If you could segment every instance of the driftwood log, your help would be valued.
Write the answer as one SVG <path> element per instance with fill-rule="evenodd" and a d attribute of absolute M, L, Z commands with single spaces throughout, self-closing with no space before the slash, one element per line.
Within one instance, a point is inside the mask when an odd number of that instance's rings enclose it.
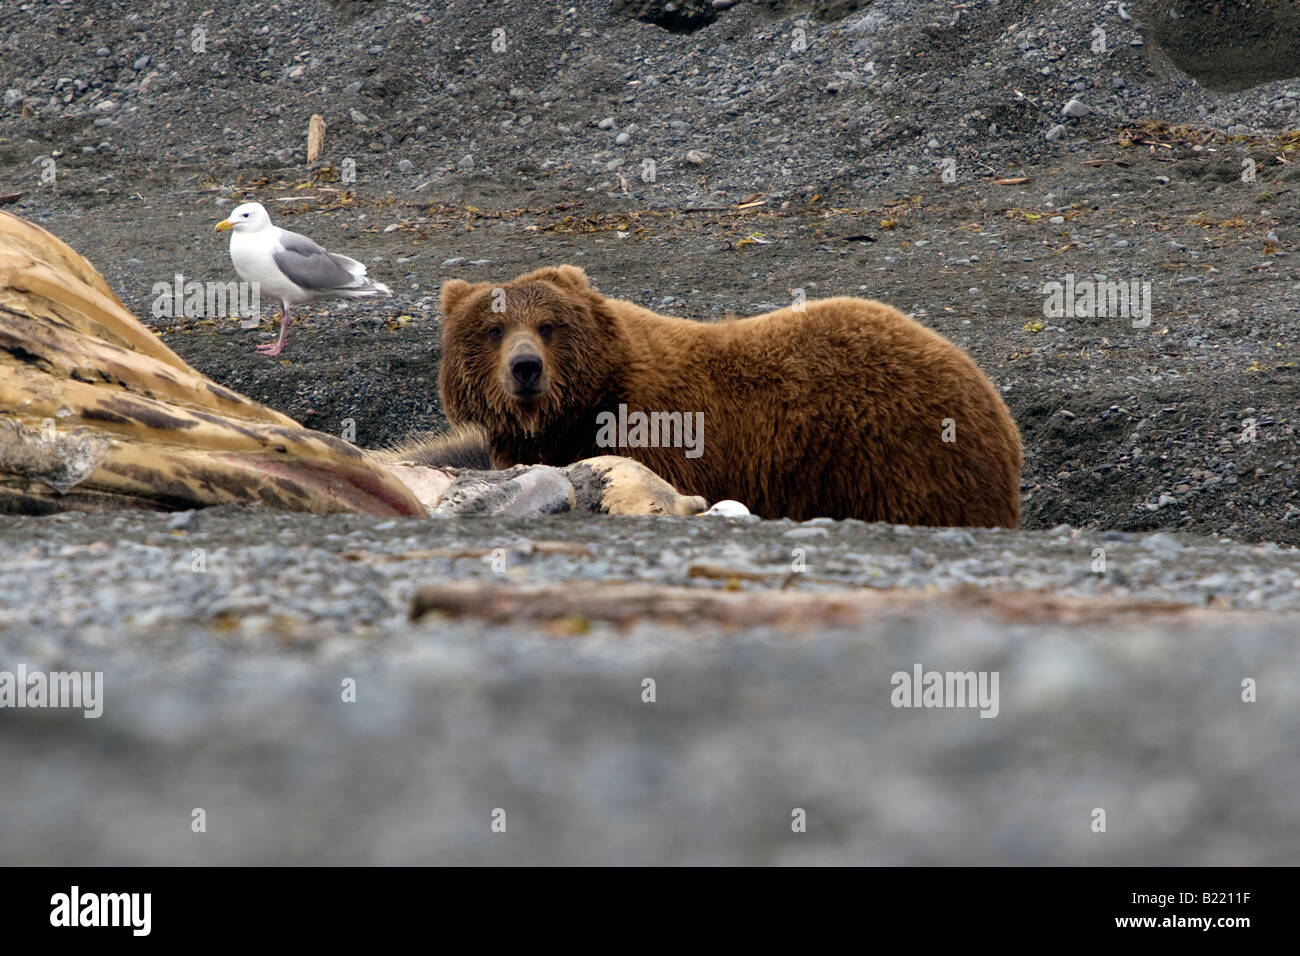
<path fill-rule="evenodd" d="M 416 621 L 431 613 L 484 620 L 494 624 L 546 624 L 600 621 L 625 627 L 641 620 L 689 627 L 704 621 L 741 628 L 768 625 L 796 631 L 838 626 L 857 627 L 867 625 L 884 614 L 940 610 L 991 615 L 1004 620 L 1037 623 L 1053 622 L 1087 625 L 1134 617 L 1145 620 L 1158 615 L 1183 620 L 1214 614 L 1210 610 L 1177 603 L 1140 599 L 1063 596 L 1046 592 L 1002 592 L 972 587 L 938 594 L 922 589 L 843 589 L 822 592 L 741 589 L 742 572 L 725 589 L 644 584 L 568 581 L 558 584 L 520 586 L 477 581 L 444 583 L 420 588 L 413 600 L 409 617 Z"/>

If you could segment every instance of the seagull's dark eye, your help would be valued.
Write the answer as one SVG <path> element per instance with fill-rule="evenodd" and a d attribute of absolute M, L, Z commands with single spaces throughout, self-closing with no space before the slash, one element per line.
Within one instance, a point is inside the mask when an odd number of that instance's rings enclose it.
<path fill-rule="evenodd" d="M 499 344 L 502 340 L 504 335 L 504 331 L 502 327 L 498 325 L 494 325 L 488 329 L 487 334 L 490 341 L 495 344 Z"/>
<path fill-rule="evenodd" d="M 249 214 L 248 212 L 241 214 L 242 219 L 243 218 L 248 218 Z"/>
<path fill-rule="evenodd" d="M 550 323 L 543 323 L 538 328 L 538 333 L 544 338 L 550 338 L 554 331 L 554 325 Z"/>

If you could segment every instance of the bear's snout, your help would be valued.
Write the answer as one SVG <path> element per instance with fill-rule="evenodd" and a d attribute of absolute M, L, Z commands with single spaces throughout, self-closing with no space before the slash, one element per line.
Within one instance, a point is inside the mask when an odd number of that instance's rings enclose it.
<path fill-rule="evenodd" d="M 509 367 L 513 378 L 520 386 L 530 390 L 535 389 L 541 377 L 543 366 L 541 359 L 533 355 L 526 355 L 513 358 Z"/>
<path fill-rule="evenodd" d="M 508 374 L 506 385 L 508 390 L 517 398 L 531 398 L 544 389 L 545 364 L 534 344 L 525 340 L 519 342 L 510 350 L 506 363 Z"/>

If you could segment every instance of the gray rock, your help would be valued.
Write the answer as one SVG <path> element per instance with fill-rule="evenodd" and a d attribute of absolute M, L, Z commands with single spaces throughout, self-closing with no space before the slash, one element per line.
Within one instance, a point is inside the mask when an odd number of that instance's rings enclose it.
<path fill-rule="evenodd" d="M 199 528 L 198 512 L 191 510 L 176 513 L 168 519 L 167 526 L 168 530 L 177 531 L 197 531 Z"/>
<path fill-rule="evenodd" d="M 848 35 L 875 35 L 888 20 L 887 14 L 882 10 L 871 10 L 867 15 L 850 25 L 845 31 Z"/>
<path fill-rule="evenodd" d="M 1182 550 L 1182 545 L 1168 533 L 1160 532 L 1145 537 L 1140 544 L 1143 549 L 1154 552 L 1177 552 Z"/>

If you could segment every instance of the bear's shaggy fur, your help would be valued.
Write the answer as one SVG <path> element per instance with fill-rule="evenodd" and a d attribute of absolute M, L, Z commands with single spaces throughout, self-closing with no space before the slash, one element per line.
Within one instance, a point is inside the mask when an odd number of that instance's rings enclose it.
<path fill-rule="evenodd" d="M 638 459 L 687 495 L 740 500 L 761 517 L 803 520 L 820 516 L 923 525 L 1015 527 L 1018 523 L 1021 447 L 1017 428 L 995 388 L 961 349 L 881 302 L 844 297 L 820 300 L 754 317 L 707 324 L 660 314 L 595 292 L 581 268 L 566 266 L 539 269 L 503 285 L 448 280 L 442 287 L 443 325 L 440 388 L 444 408 L 451 422 L 481 426 L 487 433 L 493 468 L 523 463 L 567 464 L 605 453 Z M 621 404 L 626 412 L 703 414 L 703 442 L 693 458 L 686 447 L 609 447 L 602 423 L 618 417 Z"/>
<path fill-rule="evenodd" d="M 487 434 L 481 427 L 469 424 L 450 426 L 446 431 L 417 433 L 385 448 L 369 452 L 371 457 L 384 464 L 408 463 L 437 468 L 452 468 L 478 470 L 488 470 L 492 468 Z"/>

